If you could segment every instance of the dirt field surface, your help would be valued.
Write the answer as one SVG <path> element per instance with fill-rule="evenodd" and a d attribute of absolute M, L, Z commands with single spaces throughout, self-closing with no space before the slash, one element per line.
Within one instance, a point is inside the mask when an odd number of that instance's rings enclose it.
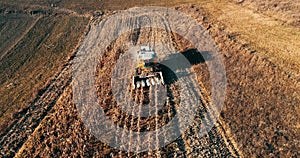
<path fill-rule="evenodd" d="M 7 32 L 3 36 L 8 35 L 7 41 L 12 41 L 9 43 L 3 43 L 3 48 L 7 48 L 1 52 L 2 58 L 0 64 L 1 83 L 0 94 L 1 99 L 0 104 L 1 108 L 0 113 L 1 142 L 5 140 L 4 134 L 12 137 L 17 128 L 20 128 L 20 124 L 27 125 L 23 118 L 27 118 L 26 113 L 38 107 L 33 106 L 39 99 L 44 92 L 49 88 L 50 84 L 55 76 L 59 75 L 64 63 L 67 63 L 78 41 L 78 37 L 82 36 L 83 31 L 86 26 L 88 19 L 81 17 L 60 15 L 54 16 L 22 14 L 18 13 L 7 14 L 3 15 L 4 22 L 8 21 L 3 25 L 2 30 Z M 37 120 L 42 119 L 45 114 L 39 113 Z M 20 28 L 17 22 L 23 25 L 28 25 L 28 27 Z M 32 122 L 32 116 L 29 121 L 34 124 L 38 124 L 38 121 Z M 11 147 L 10 145 L 11 150 L 16 150 L 19 146 Z M 50 96 L 52 100 L 56 100 L 54 96 Z M 25 131 L 29 128 L 33 128 L 34 126 L 26 127 Z M 16 19 L 15 21 L 9 17 L 12 17 Z M 11 25 L 6 23 L 14 23 Z M 73 33 L 76 29 L 77 33 Z M 30 135 L 30 131 L 26 136 Z M 58 93 L 54 95 L 60 95 Z M 1 150 L 3 147 L 1 144 Z M 24 23 L 27 19 L 28 21 Z M 9 36 L 11 34 L 14 36 Z"/>
<path fill-rule="evenodd" d="M 2 15 L 0 19 L 1 19 L 1 35 L 0 33 L 1 41 L 1 45 L 0 52 L 2 53 L 0 57 L 0 61 L 12 48 L 13 47 L 18 43 L 20 39 L 22 39 L 25 34 L 34 26 L 36 22 L 39 18 L 36 17 L 36 18 L 28 16 L 20 15 Z M 14 31 L 17 30 L 21 30 L 17 32 Z M 11 27 L 11 26 L 15 26 L 16 27 Z"/>
<path fill-rule="evenodd" d="M 292 26 L 299 27 L 300 21 L 300 15 L 299 11 L 300 9 L 299 0 L 291 1 L 287 0 L 275 1 L 270 0 L 266 1 L 252 0 L 245 0 L 241 1 L 231 1 L 237 3 L 248 8 L 250 8 L 256 12 L 262 13 L 266 15 L 270 16 L 276 19 L 277 20 L 283 21 L 287 24 Z"/>
<path fill-rule="evenodd" d="M 212 119 L 216 120 L 213 128 L 203 137 L 198 136 L 199 128 L 198 124 L 204 124 L 203 114 L 213 112 L 215 107 L 208 105 L 211 98 L 211 86 L 207 64 L 190 43 L 172 31 L 145 28 L 140 30 L 134 30 L 119 37 L 107 46 L 103 52 L 103 56 L 97 60 L 97 69 L 94 80 L 97 97 L 100 106 L 92 106 L 95 112 L 85 117 L 89 120 L 96 121 L 91 116 L 97 116 L 97 108 L 103 108 L 107 116 L 120 127 L 134 131 L 142 132 L 161 128 L 173 119 L 177 119 L 179 128 L 185 123 L 174 117 L 180 106 L 178 97 L 200 96 L 199 104 L 190 103 L 183 105 L 197 106 L 197 116 L 189 128 L 167 146 L 159 148 L 159 142 L 165 142 L 169 140 L 148 138 L 144 143 L 146 149 L 155 147 L 159 149 L 139 153 L 122 151 L 109 146 L 95 137 L 82 121 L 81 109 L 75 105 L 73 96 L 75 84 L 72 80 L 72 65 L 76 64 L 75 53 L 82 49 L 83 39 L 87 35 L 90 28 L 99 27 L 99 31 L 118 30 L 117 25 L 104 23 L 107 16 L 117 13 L 108 11 L 100 15 L 95 15 L 93 9 L 87 8 L 71 11 L 81 3 L 75 3 L 67 9 L 61 8 L 60 14 L 53 13 L 30 16 L 26 13 L 21 13 L 27 20 L 25 24 L 18 18 L 11 21 L 6 17 L 14 17 L 16 13 L 3 14 L 0 28 L 9 34 L 15 30 L 22 30 L 8 37 L 0 31 L 0 38 L 16 42 L 3 42 L 0 47 L 2 58 L 0 65 L 1 81 L 0 97 L 1 107 L 0 157 L 297 157 L 300 153 L 300 115 L 300 64 L 299 28 L 297 26 L 299 1 L 294 6 L 291 2 L 281 3 L 250 1 L 224 1 L 214 0 L 179 6 L 174 8 L 196 19 L 200 25 L 208 31 L 216 43 L 224 61 L 227 76 L 226 99 L 220 116 Z M 193 64 L 189 67 L 183 70 L 196 76 L 186 75 L 192 84 L 179 85 L 180 78 L 176 78 L 169 70 L 165 69 L 167 85 L 165 91 L 168 100 L 162 110 L 154 109 L 155 116 L 149 117 L 140 117 L 143 104 L 144 99 L 143 90 L 136 90 L 132 92 L 129 86 L 121 84 L 131 75 L 125 72 L 130 72 L 134 67 L 126 57 L 128 50 L 127 42 L 136 45 L 150 43 L 162 43 L 175 49 L 184 56 Z M 127 113 L 122 112 L 112 91 L 112 86 L 121 85 L 124 91 L 121 95 L 127 101 L 134 101 L 133 109 Z M 163 91 L 161 86 L 150 87 L 149 98 L 154 98 L 154 105 L 159 102 L 159 92 Z M 157 45 L 158 49 L 171 55 L 175 52 Z M 125 140 L 129 147 L 136 143 L 130 138 Z M 125 68 L 116 70 L 116 64 L 121 61 Z M 107 139 L 118 139 L 112 133 L 107 132 Z M 111 79 L 111 75 L 123 76 L 120 81 Z M 143 22 L 143 18 L 137 19 L 127 16 L 138 23 Z M 102 30 L 104 25 L 110 25 L 112 30 Z M 41 2 L 42 10 L 49 5 Z M 179 93 L 184 88 L 188 93 Z M 164 25 L 168 28 L 168 21 L 164 21 Z M 93 37 L 100 40 L 106 37 Z M 194 91 L 195 87 L 199 87 L 199 91 Z M 202 60 L 194 60 L 198 56 Z M 8 27 L 16 24 L 15 28 Z M 63 3 L 56 3 L 64 7 Z M 90 13 L 83 13 L 88 9 Z M 91 17 L 89 24 L 87 17 Z M 27 5 L 32 5 L 30 0 Z M 125 8 L 133 4 L 127 4 Z"/>

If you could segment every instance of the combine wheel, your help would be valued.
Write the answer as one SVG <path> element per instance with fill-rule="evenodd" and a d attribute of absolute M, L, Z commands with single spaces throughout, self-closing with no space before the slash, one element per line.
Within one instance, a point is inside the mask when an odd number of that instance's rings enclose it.
<path fill-rule="evenodd" d="M 156 78 L 157 85 L 160 85 L 160 79 L 158 78 Z"/>
<path fill-rule="evenodd" d="M 141 86 L 140 82 L 138 81 L 136 84 L 137 88 L 140 88 Z"/>
<path fill-rule="evenodd" d="M 155 85 L 155 81 L 154 78 L 151 78 L 151 82 L 153 86 Z"/>
<path fill-rule="evenodd" d="M 149 79 L 147 79 L 146 82 L 147 86 L 149 87 L 151 85 Z"/>
<path fill-rule="evenodd" d="M 141 81 L 142 87 L 143 87 L 147 86 L 146 85 L 144 80 Z"/>

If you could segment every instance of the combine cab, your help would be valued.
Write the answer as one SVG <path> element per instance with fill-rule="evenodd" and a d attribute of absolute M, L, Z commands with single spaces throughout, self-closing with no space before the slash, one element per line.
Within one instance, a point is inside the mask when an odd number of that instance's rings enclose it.
<path fill-rule="evenodd" d="M 132 79 L 132 87 L 133 89 L 140 88 L 146 88 L 151 86 L 160 85 L 160 84 L 164 85 L 164 81 L 163 76 L 158 63 L 156 61 L 156 54 L 154 50 L 151 50 L 149 46 L 141 46 L 140 50 L 137 53 L 138 66 L 135 68 L 135 72 Z"/>

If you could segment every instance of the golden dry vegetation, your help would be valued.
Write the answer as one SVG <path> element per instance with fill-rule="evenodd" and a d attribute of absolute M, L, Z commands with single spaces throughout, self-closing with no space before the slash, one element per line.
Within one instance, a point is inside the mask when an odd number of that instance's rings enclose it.
<path fill-rule="evenodd" d="M 293 157 L 299 156 L 300 122 L 300 75 L 299 14 L 299 1 L 293 1 L 285 0 L 280 2 L 251 0 L 238 1 L 228 0 L 196 1 L 192 0 L 167 2 L 163 1 L 150 0 L 141 2 L 130 0 L 125 2 L 117 0 L 108 2 L 92 0 L 87 2 L 76 0 L 71 3 L 67 1 L 13 1 L 7 0 L 0 3 L 0 39 L 5 42 L 0 42 L 0 88 L 0 135 L 0 157 L 70 157 L 75 156 L 94 157 L 153 157 L 157 156 L 166 157 L 182 156 L 187 157 Z M 112 10 L 120 10 L 136 6 L 145 6 L 142 4 L 172 7 L 196 19 L 200 25 L 209 31 L 224 59 L 227 76 L 227 91 L 225 103 L 220 116 L 214 128 L 201 138 L 196 135 L 197 127 L 193 126 L 185 132 L 178 139 L 167 146 L 158 150 L 140 153 L 129 153 L 112 148 L 98 140 L 87 130 L 81 121 L 72 97 L 72 71 L 71 67 L 75 53 L 90 26 L 102 20 L 102 14 L 106 15 L 113 14 Z M 126 34 L 110 45 L 106 51 L 106 58 L 99 60 L 100 67 L 97 78 L 104 82 L 97 82 L 98 96 L 102 102 L 110 102 L 103 105 L 110 116 L 117 116 L 116 123 L 134 130 L 141 128 L 130 116 L 123 116 L 113 107 L 114 97 L 105 95 L 110 93 L 110 81 L 108 73 L 100 73 L 105 70 L 111 71 L 123 48 L 121 43 L 129 39 Z M 201 88 L 203 107 L 207 106 L 210 94 L 210 81 L 205 62 L 194 64 L 192 70 L 196 73 L 199 84 Z M 191 47 L 183 39 L 175 34 L 166 34 L 159 32 L 160 40 L 172 39 L 174 46 L 183 52 Z M 149 125 L 154 128 L 159 126 L 155 117 L 149 119 Z M 146 32 L 140 34 L 140 44 L 145 38 Z M 161 126 L 170 118 L 165 117 L 157 117 L 162 119 Z M 176 85 L 170 91 L 176 94 Z M 166 110 L 166 116 L 170 116 L 170 111 Z M 191 50 L 187 55 L 196 53 Z"/>

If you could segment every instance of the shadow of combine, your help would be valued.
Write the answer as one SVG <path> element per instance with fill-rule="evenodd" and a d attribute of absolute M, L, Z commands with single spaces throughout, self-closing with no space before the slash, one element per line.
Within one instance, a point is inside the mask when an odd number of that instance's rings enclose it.
<path fill-rule="evenodd" d="M 206 61 L 210 61 L 214 59 L 214 58 L 209 51 L 205 51 L 199 52 L 197 49 L 193 48 L 194 49 L 189 49 L 181 53 L 181 54 L 185 56 L 185 57 L 192 65 L 196 65 L 202 63 L 204 63 L 206 58 Z"/>
<path fill-rule="evenodd" d="M 164 60 L 160 62 L 160 65 L 166 85 L 169 85 L 179 80 L 178 79 L 178 78 L 189 75 L 191 73 L 184 71 L 187 69 L 191 68 L 191 66 L 207 62 L 205 61 L 210 61 L 214 59 L 210 52 L 206 51 L 200 52 L 197 49 L 193 48 L 194 49 L 189 49 L 179 53 L 169 55 Z M 171 66 L 173 68 L 168 68 Z M 178 72 L 176 74 L 176 71 L 180 71 Z M 183 63 L 183 62 L 187 62 L 188 63 Z"/>

